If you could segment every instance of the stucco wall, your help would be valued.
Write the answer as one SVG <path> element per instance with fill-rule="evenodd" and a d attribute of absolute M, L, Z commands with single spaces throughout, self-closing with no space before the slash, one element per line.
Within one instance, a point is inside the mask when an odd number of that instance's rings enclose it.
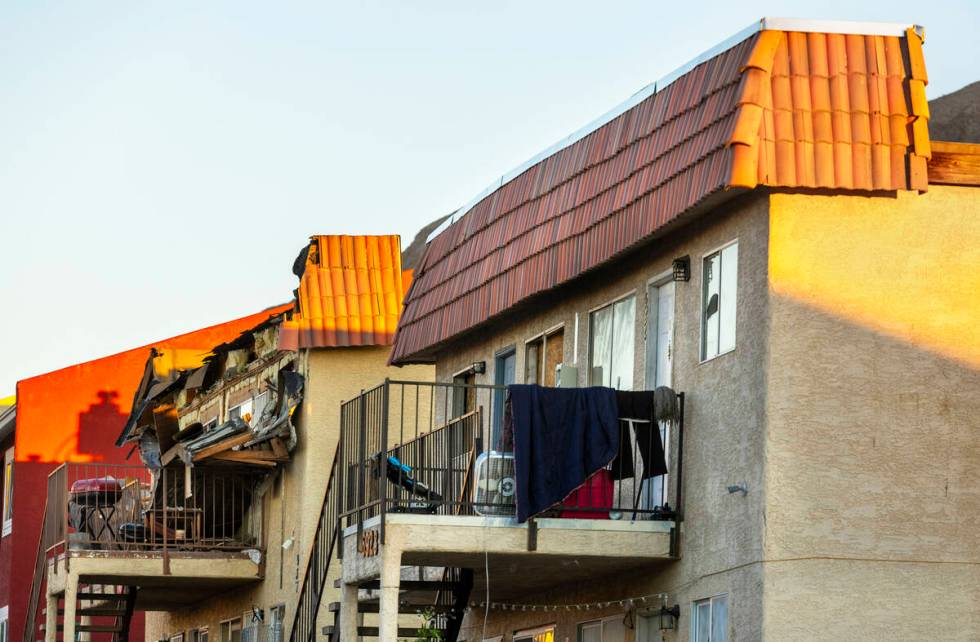
<path fill-rule="evenodd" d="M 387 377 L 413 380 L 432 381 L 434 369 L 430 366 L 386 367 L 389 347 L 362 347 L 307 351 L 302 354 L 299 366 L 306 378 L 304 397 L 297 425 L 298 443 L 291 460 L 263 500 L 263 531 L 266 535 L 265 579 L 253 586 L 216 596 L 196 609 L 163 613 L 148 614 L 146 640 L 152 642 L 182 631 L 208 626 L 212 642 L 220 642 L 218 635 L 220 621 L 251 612 L 252 607 L 265 610 L 280 603 L 286 606 L 286 635 L 291 623 L 316 526 L 339 434 L 339 415 L 341 402 L 353 398 L 362 390 L 378 385 Z M 332 622 L 332 617 L 326 610 L 327 603 L 336 599 L 330 582 L 330 593 L 323 598 L 318 627 Z M 285 551 L 281 545 L 291 539 L 293 544 Z"/>
<path fill-rule="evenodd" d="M 755 640 L 761 636 L 761 570 L 753 564 L 763 551 L 765 366 L 767 359 L 765 339 L 768 323 L 767 251 L 768 235 L 768 202 L 765 196 L 753 196 L 712 212 L 669 237 L 657 241 L 606 270 L 546 296 L 530 309 L 448 347 L 437 361 L 437 378 L 443 382 L 474 361 L 487 361 L 487 373 L 478 376 L 478 383 L 494 383 L 494 354 L 516 344 L 518 382 L 525 371 L 524 341 L 558 324 L 565 323 L 564 363 L 573 364 L 575 316 L 578 312 L 578 350 L 579 384 L 587 385 L 589 311 L 631 291 L 636 291 L 635 389 L 645 389 L 646 290 L 649 279 L 669 271 L 673 258 L 689 254 L 692 260 L 692 279 L 676 284 L 673 388 L 687 393 L 684 477 L 685 515 L 680 537 L 681 560 L 639 569 L 634 577 L 596 578 L 585 586 L 561 586 L 559 566 L 555 568 L 556 588 L 553 594 L 528 596 L 528 602 L 576 603 L 586 599 L 607 600 L 668 591 L 672 602 L 682 606 L 681 628 L 666 639 L 687 640 L 691 600 L 729 593 L 733 640 Z M 699 364 L 701 268 L 702 256 L 737 238 L 739 245 L 736 351 Z M 595 618 L 592 613 L 531 613 L 492 611 L 487 621 L 486 635 L 511 634 L 517 629 L 558 621 L 558 639 L 575 640 L 576 622 Z M 476 641 L 483 632 L 483 611 L 475 608 L 466 620 L 463 637 Z M 727 494 L 725 486 L 744 481 L 750 486 L 748 497 Z M 482 586 L 475 589 L 474 600 L 483 601 Z"/>
<path fill-rule="evenodd" d="M 980 189 L 934 186 L 926 193 L 876 197 L 773 194 L 771 209 L 771 329 L 768 389 L 769 444 L 765 559 L 766 638 L 771 640 L 852 639 L 980 640 L 980 355 Z"/>

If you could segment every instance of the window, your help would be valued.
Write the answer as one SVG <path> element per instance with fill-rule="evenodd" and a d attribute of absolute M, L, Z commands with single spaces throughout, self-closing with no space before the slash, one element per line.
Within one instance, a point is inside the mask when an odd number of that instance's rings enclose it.
<path fill-rule="evenodd" d="M 624 642 L 626 635 L 626 628 L 623 619 L 621 615 L 578 624 L 578 642 Z"/>
<path fill-rule="evenodd" d="M 559 384 L 557 373 L 563 361 L 564 339 L 563 327 L 530 340 L 526 343 L 525 374 L 525 383 L 553 387 Z"/>
<path fill-rule="evenodd" d="M 184 642 L 184 633 L 180 632 L 170 636 L 169 641 L 170 642 Z"/>
<path fill-rule="evenodd" d="M 220 623 L 220 642 L 242 642 L 242 620 L 240 617 L 224 621 Z"/>
<path fill-rule="evenodd" d="M 631 390 L 633 385 L 635 324 L 635 296 L 631 295 L 592 312 L 590 316 L 590 384 L 594 386 L 605 386 L 623 390 Z"/>
<path fill-rule="evenodd" d="M 253 402 L 251 398 L 229 409 L 228 414 L 228 419 L 229 421 L 240 418 L 246 423 L 250 423 L 252 418 Z"/>
<path fill-rule="evenodd" d="M 281 642 L 283 638 L 283 632 L 285 613 L 285 606 L 281 604 L 269 609 L 270 618 L 268 642 Z"/>
<path fill-rule="evenodd" d="M 190 630 L 188 633 L 188 642 L 208 642 L 208 627 L 201 627 L 201 628 Z"/>
<path fill-rule="evenodd" d="M 694 602 L 692 608 L 691 642 L 726 642 L 728 631 L 728 618 L 727 593 L 710 598 Z"/>
<path fill-rule="evenodd" d="M 13 512 L 12 508 L 13 496 L 14 449 L 11 448 L 6 451 L 4 459 L 2 493 L 3 491 L 2 504 L 2 536 L 8 536 L 12 531 L 12 524 Z"/>
<path fill-rule="evenodd" d="M 494 380 L 496 385 L 504 386 L 516 383 L 516 351 L 514 346 L 496 354 Z M 500 450 L 503 446 L 500 442 L 503 419 L 503 407 L 505 399 L 505 391 L 499 389 L 494 391 L 493 408 L 493 430 L 491 442 Z"/>
<path fill-rule="evenodd" d="M 8 642 L 9 634 L 9 623 L 8 618 L 9 610 L 9 606 L 0 607 L 0 642 Z"/>
<path fill-rule="evenodd" d="M 554 642 L 554 633 L 555 627 L 552 625 L 550 626 L 516 632 L 513 637 L 513 642 Z"/>
<path fill-rule="evenodd" d="M 726 247 L 703 258 L 702 281 L 701 360 L 705 361 L 735 349 L 738 248 L 736 241 Z"/>
<path fill-rule="evenodd" d="M 469 412 L 475 408 L 476 394 L 476 388 L 463 386 L 473 386 L 476 382 L 476 375 L 470 369 L 452 377 L 454 386 L 453 391 L 453 417 L 459 417 Z"/>

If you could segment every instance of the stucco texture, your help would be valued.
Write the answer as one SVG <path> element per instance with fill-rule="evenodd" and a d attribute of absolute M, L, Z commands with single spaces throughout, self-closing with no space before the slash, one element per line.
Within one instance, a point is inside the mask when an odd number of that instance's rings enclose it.
<path fill-rule="evenodd" d="M 867 197 L 773 194 L 771 210 L 771 326 L 767 389 L 768 414 L 765 603 L 765 637 L 772 640 L 853 639 L 978 640 L 980 629 L 980 343 L 980 189 L 932 186 L 928 192 Z"/>
<path fill-rule="evenodd" d="M 487 361 L 487 372 L 477 377 L 478 383 L 494 383 L 494 354 L 510 346 L 517 346 L 518 383 L 525 372 L 524 342 L 551 327 L 565 324 L 564 363 L 578 365 L 579 385 L 587 385 L 590 310 L 631 292 L 637 297 L 634 363 L 634 389 L 645 389 L 647 282 L 669 272 L 673 258 L 691 255 L 692 280 L 676 283 L 672 387 L 687 394 L 684 454 L 684 494 L 685 520 L 681 526 L 678 562 L 654 562 L 630 575 L 599 576 L 580 584 L 561 583 L 561 562 L 555 561 L 555 590 L 527 596 L 528 603 L 575 603 L 587 600 L 603 601 L 666 592 L 683 608 L 678 631 L 665 633 L 667 641 L 688 639 L 690 601 L 724 593 L 730 596 L 731 641 L 761 639 L 762 581 L 758 562 L 763 552 L 765 425 L 766 338 L 768 325 L 767 245 L 769 216 L 767 195 L 746 196 L 621 260 L 615 266 L 548 295 L 529 308 L 448 348 L 437 360 L 437 380 L 444 381 L 474 361 Z M 700 360 L 700 327 L 701 265 L 703 256 L 736 239 L 739 245 L 736 350 L 701 364 Z M 591 612 L 530 613 L 492 611 L 487 619 L 486 636 L 512 635 L 515 630 L 556 622 L 556 640 L 576 640 L 577 623 L 599 616 Z M 477 641 L 483 633 L 483 610 L 474 608 L 465 622 L 463 638 Z M 751 489 L 747 497 L 728 494 L 725 486 L 745 481 Z M 485 586 L 474 587 L 474 600 L 484 601 Z M 577 363 L 573 335 L 578 312 Z M 600 611 L 607 615 L 623 610 L 617 607 Z M 667 466 L 674 471 L 678 462 L 672 457 Z M 676 454 L 676 435 L 670 451 Z"/>

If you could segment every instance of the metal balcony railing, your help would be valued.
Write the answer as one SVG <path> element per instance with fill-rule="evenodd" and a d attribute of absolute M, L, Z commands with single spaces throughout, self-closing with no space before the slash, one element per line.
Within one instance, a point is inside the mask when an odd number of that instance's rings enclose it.
<path fill-rule="evenodd" d="M 381 515 L 380 536 L 384 538 L 384 515 L 391 512 L 448 515 L 484 515 L 503 516 L 514 515 L 513 452 L 507 452 L 504 413 L 505 387 L 493 385 L 398 381 L 390 380 L 341 405 L 340 483 L 342 492 L 340 516 L 345 526 L 362 525 L 365 520 Z M 562 502 L 552 507 L 546 516 L 634 520 L 676 520 L 680 498 L 680 474 L 644 479 L 621 479 L 611 470 L 600 471 Z M 668 471 L 680 473 L 683 423 L 683 394 L 678 395 L 680 414 L 675 426 L 659 426 L 667 453 Z M 620 422 L 621 439 L 629 440 L 636 456 L 638 447 L 627 422 Z"/>
<path fill-rule="evenodd" d="M 258 480 L 254 474 L 233 468 L 211 467 L 185 468 L 181 466 L 152 470 L 144 466 L 91 463 L 66 463 L 57 468 L 48 476 L 48 491 L 42 545 L 47 557 L 84 550 L 111 552 L 240 551 L 261 546 L 249 528 L 249 511 Z"/>

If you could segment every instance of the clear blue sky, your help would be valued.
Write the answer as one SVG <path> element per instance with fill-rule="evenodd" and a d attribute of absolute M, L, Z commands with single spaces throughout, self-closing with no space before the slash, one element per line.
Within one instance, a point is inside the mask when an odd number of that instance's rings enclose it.
<path fill-rule="evenodd" d="M 295 283 L 290 264 L 308 235 L 315 233 L 400 233 L 406 245 L 418 227 L 468 201 L 493 179 L 620 102 L 630 94 L 764 15 L 916 23 L 925 25 L 931 98 L 980 78 L 979 2 L 755 2 L 435 1 L 268 3 L 175 0 L 156 3 L 87 1 L 6 3 L 0 13 L 0 297 L 0 396 L 13 393 L 15 380 L 242 315 L 289 299 Z"/>

